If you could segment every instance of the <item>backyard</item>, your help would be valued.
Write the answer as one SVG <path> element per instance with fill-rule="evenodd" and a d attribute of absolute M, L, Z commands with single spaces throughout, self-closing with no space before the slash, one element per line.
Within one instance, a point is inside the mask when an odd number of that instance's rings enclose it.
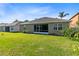
<path fill-rule="evenodd" d="M 66 56 L 70 55 L 68 56 L 75 55 L 79 55 L 79 42 L 75 41 L 72 40 L 66 37 L 60 36 L 45 35 L 35 34 L 31 34 L 17 33 L 12 33 L 4 32 L 0 32 L 0 55 L 3 56 L 1 55 L 6 56 Z"/>

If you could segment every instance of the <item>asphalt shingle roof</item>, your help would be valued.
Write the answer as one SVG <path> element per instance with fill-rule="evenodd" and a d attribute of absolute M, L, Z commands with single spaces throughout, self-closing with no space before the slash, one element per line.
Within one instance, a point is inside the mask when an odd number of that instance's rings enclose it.
<path fill-rule="evenodd" d="M 70 22 L 68 20 L 64 19 L 52 18 L 47 17 L 43 17 L 43 18 L 36 19 L 28 22 L 20 23 L 23 24 L 38 24 L 43 23 L 47 23 L 60 22 Z"/>
<path fill-rule="evenodd" d="M 9 26 L 9 24 L 7 23 L 0 23 L 0 26 Z"/>

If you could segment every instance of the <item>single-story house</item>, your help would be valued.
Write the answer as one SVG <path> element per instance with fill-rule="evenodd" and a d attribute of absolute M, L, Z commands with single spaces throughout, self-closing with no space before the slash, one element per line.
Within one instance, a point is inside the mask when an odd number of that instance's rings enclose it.
<path fill-rule="evenodd" d="M 10 25 L 10 32 L 20 32 L 20 23 L 22 23 L 22 21 L 15 20 L 15 21 L 8 25 Z"/>
<path fill-rule="evenodd" d="M 66 29 L 64 28 L 68 27 L 69 21 L 64 19 L 53 18 L 47 17 L 43 17 L 38 19 L 37 19 L 27 22 L 22 23 L 20 24 L 21 28 L 22 33 L 23 32 L 34 33 L 38 33 L 51 34 L 60 34 L 61 32 L 61 30 Z"/>
<path fill-rule="evenodd" d="M 15 20 L 14 22 L 10 23 L 0 23 L 0 32 L 19 32 L 20 30 L 20 25 L 21 21 Z"/>
<path fill-rule="evenodd" d="M 8 32 L 9 30 L 9 24 L 7 23 L 0 23 L 0 32 Z"/>
<path fill-rule="evenodd" d="M 11 23 L 0 23 L 0 31 L 3 32 L 21 32 L 34 33 L 38 33 L 51 34 L 60 34 L 58 35 L 62 34 L 61 31 L 66 28 L 68 27 L 71 28 L 77 27 L 77 23 L 79 19 L 79 13 L 76 14 L 69 19 L 70 20 L 62 19 L 54 18 L 48 17 L 44 17 L 40 18 L 30 21 L 26 22 L 20 21 L 17 20 Z"/>

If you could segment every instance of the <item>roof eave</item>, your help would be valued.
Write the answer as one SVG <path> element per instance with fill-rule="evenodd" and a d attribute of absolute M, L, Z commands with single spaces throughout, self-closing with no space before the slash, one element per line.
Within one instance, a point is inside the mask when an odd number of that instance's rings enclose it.
<path fill-rule="evenodd" d="M 70 20 L 77 15 L 79 15 L 79 12 L 77 13 L 68 20 Z"/>

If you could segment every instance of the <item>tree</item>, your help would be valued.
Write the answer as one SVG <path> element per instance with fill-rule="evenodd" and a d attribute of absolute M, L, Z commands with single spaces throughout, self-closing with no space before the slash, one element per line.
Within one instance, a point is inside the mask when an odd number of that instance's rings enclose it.
<path fill-rule="evenodd" d="M 26 22 L 28 22 L 28 20 L 23 21 Z"/>
<path fill-rule="evenodd" d="M 13 23 L 18 22 L 17 18 Z"/>
<path fill-rule="evenodd" d="M 68 14 L 69 16 L 69 13 L 65 13 L 63 10 L 63 12 L 59 12 L 58 18 L 59 16 L 61 19 L 67 16 Z"/>

